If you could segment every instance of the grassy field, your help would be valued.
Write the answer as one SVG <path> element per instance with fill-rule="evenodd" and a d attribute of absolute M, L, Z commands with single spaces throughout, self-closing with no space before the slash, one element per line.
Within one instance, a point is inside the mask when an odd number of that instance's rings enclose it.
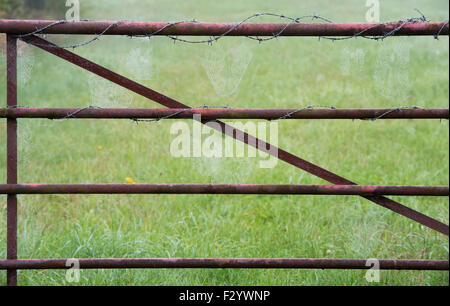
<path fill-rule="evenodd" d="M 300 257 L 449 259 L 449 241 L 446 237 L 359 197 L 329 196 L 91 195 L 30 195 L 19 197 L 18 253 L 20 258 L 123 257 Z M 74 51 L 190 106 L 205 105 L 256 108 L 298 108 L 308 105 L 331 105 L 338 108 L 415 106 L 449 108 L 449 37 L 405 37 L 376 42 L 362 39 L 334 42 L 309 38 L 282 38 L 261 44 L 244 38 L 226 38 L 210 46 L 175 43 L 162 36 L 146 40 L 123 37 L 104 37 L 99 41 Z M 258 168 L 258 158 L 175 158 L 170 155 L 170 121 L 136 124 L 129 120 L 19 120 L 19 183 L 124 183 L 128 176 L 138 183 L 227 183 L 322 184 L 326 182 L 282 162 L 273 169 Z M 361 184 L 449 185 L 449 124 L 448 120 L 300 121 L 279 121 L 279 147 Z M 379 283 L 367 283 L 364 271 L 278 270 L 163 270 L 82 270 L 80 283 L 67 283 L 64 271 L 19 271 L 19 284 L 24 285 L 449 285 L 449 272 L 382 271 Z M 298 1 L 290 0 L 268 1 L 126 1 L 81 1 L 81 19 L 168 21 L 197 19 L 203 21 L 239 21 L 255 12 L 272 12 L 298 16 L 316 13 L 338 22 L 365 22 L 365 1 Z M 159 107 L 152 102 L 117 87 L 43 51 L 21 45 L 19 63 L 19 104 L 34 107 Z M 381 22 L 418 16 L 412 9 L 418 8 L 433 21 L 448 20 L 449 1 L 406 0 L 402 1 L 381 1 Z M 414 197 L 392 198 L 448 224 L 449 220 L 449 198 Z M 6 183 L 6 120 L 0 120 L 0 182 Z M 0 201 L 0 258 L 6 258 L 6 195 Z M 5 60 L 2 56 L 0 77 L 1 103 L 5 106 Z M 88 37 L 53 37 L 49 40 L 64 44 L 82 41 Z M 6 272 L 0 272 L 0 284 L 6 284 Z M 263 18 L 259 21 L 279 21 L 275 18 Z"/>

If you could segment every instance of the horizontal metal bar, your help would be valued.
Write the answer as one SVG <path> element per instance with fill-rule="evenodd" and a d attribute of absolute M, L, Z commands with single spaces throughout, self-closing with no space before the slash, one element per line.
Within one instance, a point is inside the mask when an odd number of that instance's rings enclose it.
<path fill-rule="evenodd" d="M 366 259 L 341 259 L 319 258 L 111 258 L 93 259 L 77 259 L 80 269 L 107 269 L 136 268 L 256 268 L 307 269 L 369 269 L 372 267 L 371 262 Z M 386 270 L 449 270 L 449 261 L 445 260 L 418 260 L 404 259 L 400 260 L 390 259 L 379 259 L 379 269 Z M 74 259 L 20 259 L 16 260 L 0 260 L 0 269 L 67 269 L 72 267 Z"/>
<path fill-rule="evenodd" d="M 0 118 L 37 118 L 60 119 L 64 118 L 121 119 L 148 119 L 152 118 L 156 119 L 161 118 L 169 119 L 192 118 L 194 114 L 200 114 L 202 118 L 207 120 L 220 119 L 261 119 L 272 120 L 286 117 L 282 119 L 449 119 L 449 109 L 444 108 L 428 109 L 403 109 L 399 108 L 395 109 L 306 109 L 213 109 L 154 109 L 100 108 L 0 108 Z"/>
<path fill-rule="evenodd" d="M 440 30 L 440 35 L 449 35 L 449 25 L 444 22 L 420 22 L 410 23 L 395 22 L 391 23 L 309 23 L 244 23 L 230 32 L 226 36 L 271 36 L 282 31 L 281 36 L 352 36 L 366 30 L 363 35 L 372 36 L 384 35 L 401 26 L 402 26 L 395 34 L 396 36 L 409 35 L 436 35 Z M 105 35 L 147 35 L 153 33 L 157 35 L 177 35 L 200 36 L 218 36 L 236 27 L 237 23 L 215 23 L 183 22 L 175 25 L 165 22 L 125 22 L 81 21 L 74 21 L 51 26 L 40 33 L 49 34 L 99 34 L 106 30 Z M 55 20 L 12 20 L 2 19 L 0 23 L 0 33 L 21 34 L 27 34 L 55 23 Z"/>
<path fill-rule="evenodd" d="M 362 195 L 366 196 L 385 195 L 412 196 L 449 196 L 449 186 L 393 186 L 371 185 L 267 185 L 225 184 L 0 184 L 0 194 L 281 194 L 330 195 Z"/>

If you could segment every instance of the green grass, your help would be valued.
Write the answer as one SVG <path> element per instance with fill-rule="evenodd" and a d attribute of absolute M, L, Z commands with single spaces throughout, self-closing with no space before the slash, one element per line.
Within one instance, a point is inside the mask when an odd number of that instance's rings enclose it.
<path fill-rule="evenodd" d="M 359 197 L 315 196 L 103 195 L 19 195 L 19 220 L 18 253 L 20 258 L 121 257 L 300 257 L 449 259 L 448 238 Z M 223 105 L 252 108 L 294 108 L 309 105 L 332 105 L 339 108 L 412 106 L 449 108 L 449 38 L 415 37 L 393 38 L 378 42 L 360 39 L 341 42 L 319 41 L 315 38 L 282 38 L 261 44 L 242 38 L 225 38 L 212 46 L 175 43 L 164 37 L 153 38 L 150 42 L 122 37 L 104 37 L 100 41 L 74 51 L 133 79 L 150 73 L 152 77 L 143 84 L 189 105 Z M 127 176 L 139 183 L 227 183 L 322 184 L 327 182 L 281 162 L 273 169 L 260 169 L 256 158 L 239 159 L 172 158 L 169 151 L 171 121 L 136 124 L 127 120 L 21 120 L 19 124 L 19 181 L 23 183 L 124 183 Z M 449 185 L 449 124 L 447 120 L 301 121 L 279 121 L 279 147 L 361 184 Z M 238 21 L 256 12 L 286 13 L 292 16 L 319 13 L 337 22 L 364 21 L 365 12 L 364 1 L 292 1 L 154 1 L 127 1 L 126 7 L 119 1 L 81 1 L 81 18 L 114 20 L 123 19 L 169 21 L 195 18 L 202 21 Z M 90 105 L 105 107 L 158 107 L 155 103 L 123 90 L 45 52 L 29 48 L 19 59 L 19 104 L 35 107 L 83 107 Z M 364 279 L 365 271 L 277 270 L 81 270 L 81 285 L 371 285 Z M 449 1 L 414 1 L 381 2 L 381 21 L 395 20 L 415 16 L 414 8 L 419 8 L 432 20 L 448 20 Z M 227 55 L 226 64 L 249 64 L 240 82 L 230 79 L 238 85 L 235 93 L 225 97 L 214 88 L 204 68 L 215 63 L 204 59 Z M 382 271 L 380 285 L 449 285 L 449 272 Z M 413 197 L 392 197 L 408 206 L 449 224 L 449 198 Z M 19 271 L 19 285 L 67 285 L 64 271 Z M 1 196 L 0 208 L 0 258 L 6 258 L 6 196 Z M 0 120 L 0 156 L 6 156 L 6 121 Z M 60 43 L 82 42 L 85 37 L 48 37 Z M 0 182 L 6 183 L 5 157 L 0 160 Z M 2 73 L 0 83 L 2 105 L 5 105 L 5 78 Z M 7 282 L 4 270 L 0 275 L 0 284 Z M 138 59 L 148 60 L 145 66 Z M 4 72 L 4 56 L 1 63 Z"/>

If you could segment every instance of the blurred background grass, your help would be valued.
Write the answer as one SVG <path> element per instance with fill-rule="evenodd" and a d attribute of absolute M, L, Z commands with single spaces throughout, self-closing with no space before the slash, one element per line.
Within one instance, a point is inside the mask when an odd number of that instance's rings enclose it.
<path fill-rule="evenodd" d="M 448 238 L 359 197 L 288 196 L 130 195 L 32 195 L 19 197 L 19 258 L 122 257 L 303 257 L 448 259 Z M 247 108 L 296 108 L 308 105 L 331 105 L 338 108 L 415 106 L 449 108 L 449 52 L 448 37 L 398 37 L 379 42 L 357 39 L 340 42 L 320 41 L 316 38 L 281 38 L 261 44 L 244 38 L 226 38 L 210 46 L 175 43 L 163 36 L 147 40 L 122 37 L 104 37 L 99 41 L 74 51 L 79 54 L 188 105 L 224 105 Z M 19 120 L 19 182 L 24 183 L 124 183 L 127 176 L 139 183 L 229 183 L 322 184 L 326 182 L 280 161 L 274 169 L 258 168 L 258 158 L 175 158 L 170 156 L 170 121 L 137 125 L 129 120 Z M 449 121 L 430 120 L 328 121 L 279 121 L 279 147 L 361 184 L 449 185 Z M 80 1 L 81 19 L 160 21 L 192 20 L 227 22 L 239 21 L 257 12 L 283 13 L 293 17 L 316 13 L 338 22 L 365 22 L 365 1 L 239 1 L 214 2 L 206 1 L 100 1 Z M 67 283 L 64 271 L 19 271 L 19 285 L 365 285 L 364 271 L 230 270 L 164 270 L 82 270 L 80 283 Z M 34 107 L 161 107 L 155 103 L 131 93 L 38 49 L 19 44 L 19 104 Z M 381 22 L 418 16 L 413 9 L 418 8 L 432 21 L 448 20 L 449 1 L 381 1 Z M 448 272 L 382 271 L 379 285 L 448 285 Z M 448 224 L 448 198 L 392 198 Z M 1 196 L 0 208 L 0 258 L 6 258 L 6 197 Z M 47 36 L 49 40 L 62 44 L 81 42 L 90 37 Z M 0 120 L 0 156 L 6 156 L 6 120 Z M 42 12 L 43 18 L 64 19 L 64 12 L 50 9 Z M 0 98 L 5 106 L 5 74 L 0 75 Z M 0 182 L 6 183 L 5 158 L 0 160 Z M 0 69 L 5 72 L 4 50 L 1 50 Z M 278 22 L 277 18 L 262 18 L 257 21 Z M 5 284 L 6 273 L 0 271 L 0 283 Z"/>

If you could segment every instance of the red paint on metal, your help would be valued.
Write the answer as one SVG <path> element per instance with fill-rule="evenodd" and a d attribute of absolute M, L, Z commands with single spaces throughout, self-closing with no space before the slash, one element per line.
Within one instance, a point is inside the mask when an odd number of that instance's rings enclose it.
<path fill-rule="evenodd" d="M 185 22 L 167 27 L 170 23 L 162 22 L 119 22 L 79 21 L 55 25 L 41 32 L 48 34 L 99 34 L 109 27 L 111 28 L 103 34 L 108 35 L 146 35 L 152 33 L 156 35 L 210 36 L 219 36 L 236 26 L 236 23 L 215 23 Z M 401 21 L 386 24 L 378 23 L 295 23 L 291 24 L 283 23 L 244 23 L 226 35 L 229 36 L 271 36 L 284 30 L 280 36 L 352 36 L 366 30 L 365 35 L 370 36 L 377 36 L 386 34 L 402 25 Z M 436 35 L 442 27 L 441 35 L 449 35 L 449 25 L 444 22 L 417 22 L 406 24 L 394 35 L 398 36 L 409 35 Z M 14 34 L 26 34 L 56 22 L 51 20 L 8 20 L 2 19 L 0 23 L 0 32 Z"/>

